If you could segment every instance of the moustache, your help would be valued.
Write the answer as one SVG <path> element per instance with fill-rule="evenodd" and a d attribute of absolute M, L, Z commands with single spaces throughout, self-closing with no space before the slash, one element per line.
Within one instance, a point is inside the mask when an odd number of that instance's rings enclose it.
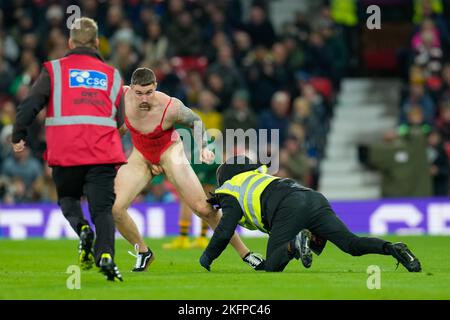
<path fill-rule="evenodd" d="M 150 110 L 150 105 L 147 103 L 142 103 L 139 105 L 139 109 L 146 110 Z"/>

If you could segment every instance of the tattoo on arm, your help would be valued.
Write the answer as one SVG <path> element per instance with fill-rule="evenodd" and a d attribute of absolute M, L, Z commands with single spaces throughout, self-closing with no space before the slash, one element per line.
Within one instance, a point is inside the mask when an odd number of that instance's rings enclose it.
<path fill-rule="evenodd" d="M 174 99 L 177 103 L 179 107 L 177 117 L 176 123 L 190 127 L 193 133 L 193 136 L 195 143 L 203 148 L 207 146 L 207 136 L 204 125 L 199 116 L 190 109 L 183 104 L 180 100 Z"/>

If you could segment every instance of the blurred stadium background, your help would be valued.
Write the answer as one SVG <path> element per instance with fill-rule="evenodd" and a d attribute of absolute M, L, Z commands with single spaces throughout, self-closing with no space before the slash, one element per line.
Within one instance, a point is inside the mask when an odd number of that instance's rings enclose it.
<path fill-rule="evenodd" d="M 95 19 L 99 26 L 101 54 L 122 73 L 125 83 L 129 82 L 133 70 L 141 65 L 153 68 L 157 75 L 160 90 L 179 98 L 201 115 L 208 128 L 229 129 L 263 128 L 280 130 L 280 168 L 276 175 L 292 177 L 305 185 L 319 190 L 332 200 L 373 200 L 360 208 L 368 214 L 359 222 L 366 226 L 350 226 L 356 231 L 365 232 L 388 228 L 384 225 L 369 226 L 370 214 L 386 202 L 377 200 L 385 198 L 404 198 L 400 202 L 382 211 L 378 220 L 393 220 L 407 225 L 403 232 L 434 233 L 450 233 L 445 226 L 450 214 L 449 204 L 445 198 L 434 199 L 430 197 L 447 197 L 449 192 L 450 114 L 450 35 L 449 31 L 450 3 L 445 0 L 366 0 L 295 1 L 285 0 L 261 1 L 239 0 L 205 1 L 195 0 L 61 1 L 15 0 L 0 2 L 0 195 L 2 207 L 0 215 L 0 234 L 7 237 L 27 237 L 27 231 L 11 231 L 11 225 L 27 222 L 26 211 L 14 212 L 14 208 L 37 208 L 46 214 L 26 227 L 44 227 L 51 206 L 37 206 L 32 204 L 55 204 L 56 194 L 49 167 L 41 158 L 45 149 L 44 112 L 39 115 L 29 132 L 28 151 L 15 156 L 11 151 L 10 139 L 17 107 L 27 94 L 40 71 L 42 62 L 63 56 L 67 49 L 67 7 L 74 4 L 81 8 L 81 14 Z M 176 232 L 177 206 L 161 204 L 177 202 L 177 193 L 162 179 L 157 179 L 135 200 L 141 209 L 134 212 L 143 231 L 151 228 L 150 235 L 159 236 Z M 371 14 L 366 9 L 373 4 L 379 5 L 381 14 L 381 29 L 369 29 L 366 23 Z M 145 208 L 155 207 L 153 227 L 146 227 Z M 168 232 L 158 232 L 164 213 L 175 217 L 166 223 Z M 128 154 L 132 146 L 127 135 L 122 143 Z M 342 210 L 342 215 L 355 207 L 347 204 Z"/>
<path fill-rule="evenodd" d="M 450 143 L 450 0 L 327 0 L 321 1 L 265 0 L 141 0 L 81 1 L 0 0 L 0 233 L 4 246 L 4 258 L 17 267 L 20 257 L 14 254 L 19 246 L 4 239 L 53 238 L 75 237 L 56 205 L 56 190 L 51 178 L 51 170 L 41 158 L 45 149 L 44 112 L 39 115 L 29 132 L 27 152 L 13 154 L 10 142 L 17 107 L 27 94 L 39 74 L 42 62 L 62 57 L 67 49 L 68 32 L 66 7 L 74 4 L 80 6 L 82 14 L 98 21 L 101 54 L 121 72 L 127 84 L 135 67 L 146 66 L 155 70 L 161 91 L 180 99 L 200 114 L 207 127 L 220 129 L 255 128 L 280 130 L 280 167 L 277 175 L 292 178 L 323 193 L 331 200 L 337 212 L 354 232 L 380 234 L 450 235 L 449 167 Z M 130 211 L 144 235 L 148 237 L 163 237 L 177 234 L 178 197 L 174 190 L 164 179 L 158 178 L 139 195 Z M 443 237 L 429 238 L 423 236 L 410 240 L 422 255 L 443 252 L 447 246 Z M 369 29 L 365 23 L 372 14 L 366 8 L 374 4 L 381 8 L 381 29 Z M 47 246 L 50 256 L 48 269 L 57 268 L 54 255 L 74 246 L 54 243 Z M 196 254 L 180 260 L 197 271 Z M 126 153 L 132 148 L 129 136 L 122 139 Z M 332 271 L 337 265 L 329 261 L 322 267 Z M 199 233 L 200 223 L 196 219 L 191 232 Z M 348 297 L 362 298 L 360 291 L 352 291 Z M 428 284 L 431 299 L 434 287 L 423 279 L 420 285 Z M 30 248 L 39 248 L 43 243 L 30 241 Z M 437 297 L 447 297 L 442 291 L 434 291 Z M 186 291 L 186 298 L 199 297 Z M 434 251 L 427 249 L 426 243 L 433 244 Z M 256 245 L 264 253 L 263 243 Z M 197 276 L 193 281 L 205 282 Z M 126 249 L 122 241 L 118 247 Z M 353 280 L 344 276 L 344 282 Z"/>

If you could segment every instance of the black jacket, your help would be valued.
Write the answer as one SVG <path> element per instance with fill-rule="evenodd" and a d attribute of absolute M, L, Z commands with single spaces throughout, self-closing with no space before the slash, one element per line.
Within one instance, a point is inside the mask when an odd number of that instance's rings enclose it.
<path fill-rule="evenodd" d="M 218 194 L 219 205 L 222 209 L 223 215 L 205 252 L 206 255 L 212 260 L 217 258 L 227 246 L 240 220 L 244 214 L 237 199 L 230 195 L 222 194 Z M 308 190 L 291 179 L 276 179 L 269 184 L 263 192 L 261 196 L 261 201 L 262 221 L 266 230 L 270 231 L 272 227 L 272 222 L 276 214 L 277 209 L 279 205 L 286 196 L 294 192 Z M 243 172 L 250 170 L 244 170 Z"/>
<path fill-rule="evenodd" d="M 27 134 L 27 129 L 31 124 L 37 115 L 47 104 L 49 100 L 51 87 L 50 78 L 49 74 L 46 68 L 43 68 L 38 78 L 33 85 L 28 96 L 26 98 L 19 106 L 17 111 L 16 120 L 13 131 L 12 140 L 13 143 L 17 143 L 26 138 Z M 102 61 L 104 61 L 96 50 L 85 47 L 80 47 L 72 50 L 67 53 L 66 56 L 73 54 L 81 54 L 95 57 Z M 116 117 L 118 129 L 124 124 L 124 97 L 122 96 Z"/>

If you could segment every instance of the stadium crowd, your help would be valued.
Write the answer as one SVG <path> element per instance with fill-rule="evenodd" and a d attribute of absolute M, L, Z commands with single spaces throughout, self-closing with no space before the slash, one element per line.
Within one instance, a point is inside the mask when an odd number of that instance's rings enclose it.
<path fill-rule="evenodd" d="M 120 70 L 125 83 L 129 82 L 133 70 L 140 66 L 152 67 L 157 76 L 159 90 L 180 99 L 199 113 L 208 128 L 226 129 L 249 128 L 280 129 L 280 175 L 293 177 L 303 184 L 316 187 L 318 178 L 318 164 L 323 157 L 324 147 L 335 94 L 346 67 L 349 54 L 338 25 L 332 19 L 329 6 L 324 5 L 312 24 L 304 13 L 299 12 L 277 32 L 269 18 L 266 1 L 252 1 L 248 16 L 244 18 L 242 3 L 237 0 L 207 1 L 116 1 L 100 2 L 92 0 L 72 1 L 16 1 L 2 2 L 0 14 L 0 195 L 3 203 L 19 203 L 31 201 L 56 202 L 56 196 L 50 169 L 41 158 L 45 148 L 45 113 L 41 112 L 30 130 L 27 143 L 30 150 L 20 154 L 11 153 L 10 138 L 16 110 L 39 74 L 42 62 L 63 56 L 67 50 L 66 6 L 76 3 L 80 6 L 82 15 L 95 19 L 99 24 L 100 52 L 105 59 Z M 149 186 L 137 201 L 173 201 L 172 189 L 163 181 L 157 181 L 156 186 Z M 124 147 L 127 153 L 131 147 L 130 138 L 124 137 Z"/>
<path fill-rule="evenodd" d="M 383 142 L 374 144 L 360 154 L 360 159 L 370 167 L 380 171 L 383 177 L 381 187 L 382 197 L 408 197 L 449 196 L 449 179 L 450 169 L 449 165 L 450 149 L 450 30 L 448 20 L 445 15 L 449 9 L 448 2 L 439 0 L 416 0 L 414 6 L 411 18 L 414 24 L 410 38 L 409 48 L 403 56 L 405 61 L 404 68 L 405 70 L 398 115 L 398 127 L 385 133 Z"/>
<path fill-rule="evenodd" d="M 100 52 L 106 61 L 119 69 L 126 84 L 135 68 L 142 66 L 153 68 L 157 76 L 159 90 L 180 99 L 199 114 L 208 128 L 224 129 L 280 129 L 280 163 L 279 176 L 290 176 L 307 186 L 316 188 L 330 120 L 341 80 L 359 53 L 355 51 L 355 23 L 345 15 L 338 16 L 336 1 L 325 1 L 313 15 L 297 11 L 277 32 L 268 15 L 269 1 L 255 0 L 244 15 L 243 1 L 235 0 L 206 1 L 160 0 L 97 1 L 93 0 L 67 1 L 14 0 L 0 2 L 0 198 L 3 203 L 42 202 L 56 202 L 56 193 L 49 168 L 42 158 L 45 147 L 45 110 L 39 114 L 28 135 L 28 150 L 20 154 L 12 154 L 10 140 L 17 107 L 25 97 L 40 71 L 42 62 L 63 56 L 68 49 L 67 7 L 76 3 L 81 9 L 81 14 L 95 19 L 99 24 Z M 411 20 L 414 24 L 407 61 L 408 69 L 403 88 L 397 128 L 385 134 L 384 147 L 376 149 L 383 154 L 393 146 L 414 148 L 414 152 L 404 172 L 395 168 L 396 164 L 379 160 L 374 150 L 370 166 L 387 175 L 397 172 L 382 189 L 383 196 L 411 196 L 448 195 L 449 187 L 450 121 L 450 34 L 448 22 L 443 15 L 445 2 L 438 0 L 415 0 Z M 175 201 L 177 195 L 164 179 L 158 179 L 154 185 L 149 185 L 137 201 Z M 409 180 L 423 181 L 415 191 L 400 188 Z M 410 136 L 417 128 L 427 143 L 420 145 Z M 127 154 L 132 146 L 127 134 L 122 141 Z"/>

